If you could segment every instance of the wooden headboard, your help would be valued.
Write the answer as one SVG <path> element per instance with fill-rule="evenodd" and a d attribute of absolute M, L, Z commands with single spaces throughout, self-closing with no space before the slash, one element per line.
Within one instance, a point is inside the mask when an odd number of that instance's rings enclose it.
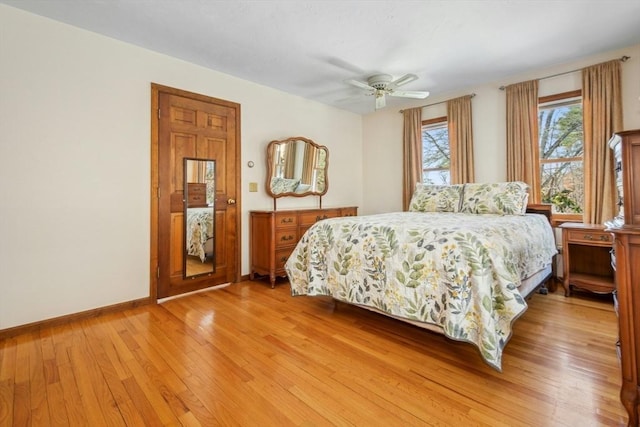
<path fill-rule="evenodd" d="M 541 214 L 545 215 L 545 216 L 550 223 L 551 223 L 552 208 L 552 204 L 528 204 L 527 207 L 526 212 L 529 213 L 534 213 Z"/>

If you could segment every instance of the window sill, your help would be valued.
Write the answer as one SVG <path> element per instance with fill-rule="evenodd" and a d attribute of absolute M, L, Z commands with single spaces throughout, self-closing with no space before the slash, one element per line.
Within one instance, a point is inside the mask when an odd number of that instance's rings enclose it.
<path fill-rule="evenodd" d="M 552 214 L 551 223 L 553 227 L 557 227 L 564 223 L 568 222 L 577 223 L 583 223 L 583 218 L 581 214 L 557 214 L 553 215 Z"/>

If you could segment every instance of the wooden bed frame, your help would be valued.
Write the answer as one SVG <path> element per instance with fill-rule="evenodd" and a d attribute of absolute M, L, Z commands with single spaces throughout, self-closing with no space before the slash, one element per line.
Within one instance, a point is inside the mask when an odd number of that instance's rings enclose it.
<path fill-rule="evenodd" d="M 556 269 L 556 255 L 552 259 L 552 266 L 551 273 L 543 280 L 538 288 L 538 292 L 542 294 L 547 294 L 548 291 L 555 292 L 557 288 L 556 276 L 557 278 Z M 527 207 L 526 212 L 540 214 L 544 215 L 552 226 L 552 204 L 528 204 Z M 530 293 L 527 297 L 531 295 Z"/>
<path fill-rule="evenodd" d="M 524 299 L 529 299 L 536 292 L 544 295 L 548 293 L 548 284 L 553 292 L 555 289 L 553 278 L 554 274 L 555 255 L 553 255 L 550 263 L 521 281 L 518 290 L 519 296 Z M 373 306 L 363 305 L 354 301 L 344 301 L 334 298 L 333 299 L 335 305 L 342 304 L 352 305 L 361 308 L 417 326 L 446 336 L 454 340 L 459 340 L 467 342 L 477 346 L 482 353 L 482 347 L 475 338 L 467 339 L 462 335 L 456 338 L 445 332 L 442 326 L 427 322 L 423 322 L 400 316 L 396 316 Z M 528 204 L 526 211 L 527 214 L 543 215 L 551 226 L 551 217 L 552 212 L 550 204 Z M 494 364 L 484 355 L 482 355 L 484 361 L 499 371 L 501 371 L 499 364 Z M 551 236 L 544 238 L 547 245 L 553 244 L 555 247 L 555 242 L 552 243 Z M 519 301 L 520 306 L 526 306 L 523 301 Z M 500 358 L 501 352 L 496 357 Z M 512 321 L 518 317 L 514 317 Z"/>
<path fill-rule="evenodd" d="M 554 256 L 550 267 L 539 272 L 526 280 L 534 280 L 534 282 L 530 282 L 528 286 L 529 290 L 521 296 L 526 299 L 530 299 L 534 293 L 538 292 L 539 294 L 546 295 L 550 289 L 553 293 L 557 289 L 557 285 L 555 281 L 555 272 L 556 256 Z M 438 326 L 427 323 L 420 322 L 392 315 L 372 307 L 342 301 L 334 299 L 333 300 L 336 307 L 342 304 L 351 305 L 388 317 L 407 323 L 411 324 L 417 327 L 441 334 L 443 330 Z M 528 204 L 526 213 L 543 214 L 551 224 L 552 209 L 550 204 Z"/>

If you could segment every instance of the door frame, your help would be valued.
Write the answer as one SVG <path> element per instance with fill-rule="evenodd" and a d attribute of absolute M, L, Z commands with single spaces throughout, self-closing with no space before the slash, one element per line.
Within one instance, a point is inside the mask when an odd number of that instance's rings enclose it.
<path fill-rule="evenodd" d="M 241 142 L 240 138 L 241 132 L 241 125 L 240 104 L 154 83 L 152 81 L 151 86 L 151 175 L 150 198 L 150 289 L 149 293 L 151 301 L 157 301 L 157 291 L 159 271 L 158 255 L 159 213 L 159 93 L 165 93 L 223 106 L 235 110 L 237 119 L 235 132 L 236 154 L 236 171 L 241 171 Z M 242 260 L 241 255 L 241 218 L 242 214 L 241 203 L 241 173 L 236 178 L 236 215 L 235 219 L 236 225 L 236 243 L 235 282 L 240 281 Z"/>

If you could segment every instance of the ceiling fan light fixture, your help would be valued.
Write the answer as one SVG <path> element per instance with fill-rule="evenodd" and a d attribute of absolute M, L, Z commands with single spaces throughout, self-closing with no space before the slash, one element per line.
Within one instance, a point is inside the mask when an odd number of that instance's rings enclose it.
<path fill-rule="evenodd" d="M 368 78 L 367 82 L 369 86 L 374 88 L 378 90 L 384 90 L 391 81 L 392 77 L 387 74 L 377 74 L 379 75 L 374 75 Z"/>
<path fill-rule="evenodd" d="M 426 91 L 406 91 L 396 90 L 397 87 L 418 79 L 418 76 L 414 74 L 407 74 L 394 81 L 392 76 L 388 74 L 376 74 L 367 78 L 366 82 L 353 79 L 345 80 L 345 82 L 359 88 L 367 91 L 365 95 L 375 97 L 375 110 L 386 107 L 386 94 L 393 97 L 416 98 L 426 98 L 430 93 Z"/>

